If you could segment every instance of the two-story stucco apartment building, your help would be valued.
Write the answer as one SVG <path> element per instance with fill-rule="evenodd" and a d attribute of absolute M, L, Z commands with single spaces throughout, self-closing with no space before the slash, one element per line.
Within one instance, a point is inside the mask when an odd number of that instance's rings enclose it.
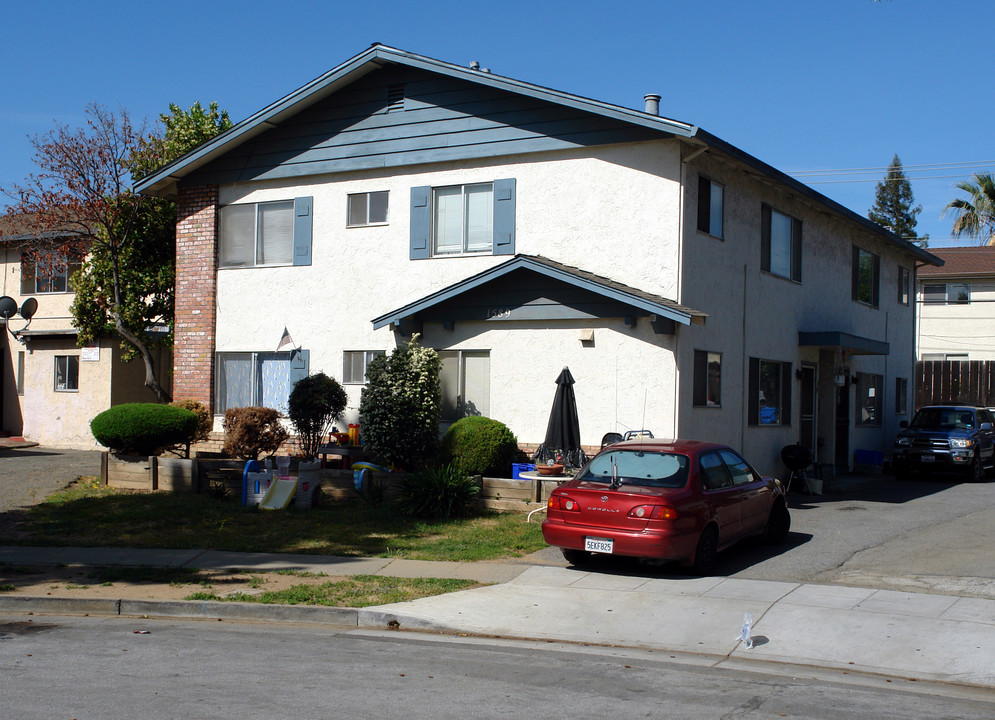
<path fill-rule="evenodd" d="M 644 109 L 630 110 L 376 44 L 144 180 L 137 190 L 178 201 L 174 393 L 208 403 L 216 413 L 247 403 L 283 407 L 294 377 L 321 371 L 342 380 L 351 398 L 346 422 L 355 422 L 366 362 L 416 334 L 443 356 L 445 421 L 474 412 L 504 421 L 524 444 L 542 442 L 557 376 L 565 365 L 573 373 L 584 445 L 598 446 L 605 432 L 647 428 L 657 435 L 715 439 L 742 449 L 763 471 L 781 474 L 780 448 L 799 441 L 816 449 L 820 461 L 849 466 L 855 449 L 889 447 L 907 400 L 913 361 L 915 267 L 939 260 L 698 127 L 659 116 L 659 96 L 646 96 Z M 278 350 L 286 329 L 294 344 Z"/>
<path fill-rule="evenodd" d="M 926 266 L 920 269 L 917 285 L 918 314 L 917 343 L 917 356 L 919 360 L 995 361 L 995 257 L 995 247 L 991 246 L 937 248 L 931 252 L 945 262 L 943 266 Z"/>
<path fill-rule="evenodd" d="M 145 372 L 141 362 L 123 362 L 120 339 L 108 336 L 86 347 L 79 347 L 70 309 L 73 300 L 72 275 L 79 267 L 79 262 L 72 262 L 44 250 L 25 254 L 28 244 L 38 245 L 39 237 L 17 218 L 0 220 L 0 296 L 9 298 L 19 311 L 6 322 L 0 318 L 0 433 L 18 436 L 52 447 L 90 449 L 97 447 L 88 423 L 94 416 L 112 405 L 127 402 L 155 402 L 155 396 L 144 387 Z M 170 362 L 168 350 L 159 354 L 159 365 Z M 49 240 L 58 245 L 58 237 L 55 233 Z"/>

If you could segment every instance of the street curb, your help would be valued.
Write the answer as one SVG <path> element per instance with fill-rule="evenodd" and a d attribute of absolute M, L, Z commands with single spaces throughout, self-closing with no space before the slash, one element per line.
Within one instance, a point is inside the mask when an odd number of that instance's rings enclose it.
<path fill-rule="evenodd" d="M 90 613 L 96 614 L 120 615 L 121 599 L 89 599 L 67 598 L 40 596 L 0 596 L 0 611 L 8 612 L 47 613 L 86 614 Z"/>

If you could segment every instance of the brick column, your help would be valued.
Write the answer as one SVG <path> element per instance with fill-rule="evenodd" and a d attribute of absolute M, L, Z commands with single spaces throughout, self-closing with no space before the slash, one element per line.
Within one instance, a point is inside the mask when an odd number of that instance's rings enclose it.
<path fill-rule="evenodd" d="M 173 362 L 173 399 L 194 399 L 213 409 L 214 369 L 216 322 L 217 240 L 218 228 L 218 186 L 199 186 L 180 189 L 177 204 L 174 343 Z"/>

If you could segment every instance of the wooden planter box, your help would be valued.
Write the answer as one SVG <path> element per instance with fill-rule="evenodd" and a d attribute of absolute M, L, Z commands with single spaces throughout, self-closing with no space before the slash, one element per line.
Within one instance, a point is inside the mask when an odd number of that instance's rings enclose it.
<path fill-rule="evenodd" d="M 197 492 L 199 485 L 199 462 L 193 459 L 169 457 L 155 457 L 155 473 L 156 481 L 154 489 L 175 492 Z"/>
<path fill-rule="evenodd" d="M 113 487 L 141 490 L 152 490 L 156 488 L 156 457 L 147 457 L 127 455 L 105 451 L 102 455 L 101 479 L 103 484 Z"/>

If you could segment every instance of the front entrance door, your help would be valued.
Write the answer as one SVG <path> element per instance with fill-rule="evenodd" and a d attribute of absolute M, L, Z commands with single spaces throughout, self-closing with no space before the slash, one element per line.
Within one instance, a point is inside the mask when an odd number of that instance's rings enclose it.
<path fill-rule="evenodd" d="M 800 417 L 799 444 L 811 450 L 813 455 L 813 460 L 816 460 L 817 444 L 817 404 L 816 393 L 817 389 L 815 365 L 803 363 L 801 367 L 801 408 Z"/>
<path fill-rule="evenodd" d="M 839 471 L 847 471 L 849 467 L 849 431 L 850 409 L 850 384 L 848 379 L 843 386 L 836 388 L 837 392 L 835 432 L 835 456 L 834 460 L 836 467 Z"/>

